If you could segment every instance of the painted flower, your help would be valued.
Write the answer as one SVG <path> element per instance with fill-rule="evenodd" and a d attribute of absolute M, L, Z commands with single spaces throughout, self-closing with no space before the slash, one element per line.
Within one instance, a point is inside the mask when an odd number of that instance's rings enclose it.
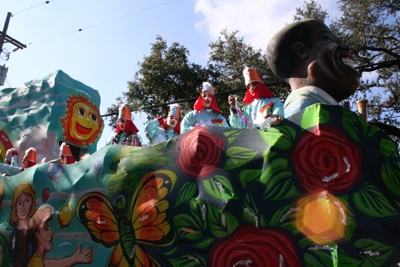
<path fill-rule="evenodd" d="M 300 186 L 309 193 L 315 193 L 323 190 L 327 190 L 332 193 L 339 193 L 344 192 L 350 189 L 356 184 L 360 177 L 361 171 L 361 151 L 358 146 L 353 143 L 339 130 L 333 126 L 325 125 L 320 126 L 307 132 L 300 137 L 292 153 L 291 159 L 292 165 L 298 178 Z"/>
<path fill-rule="evenodd" d="M 197 127 L 184 135 L 179 142 L 179 153 L 177 161 L 178 165 L 186 176 L 194 178 L 203 178 L 213 173 L 218 167 L 221 161 L 221 156 L 224 145 L 223 139 L 203 127 Z"/>
<path fill-rule="evenodd" d="M 214 267 L 219 266 L 262 266 L 266 267 L 271 266 L 301 266 L 299 258 L 297 254 L 295 245 L 291 237 L 285 232 L 281 230 L 273 229 L 258 228 L 253 225 L 245 225 L 236 230 L 230 238 L 214 245 L 210 253 L 210 266 Z"/>

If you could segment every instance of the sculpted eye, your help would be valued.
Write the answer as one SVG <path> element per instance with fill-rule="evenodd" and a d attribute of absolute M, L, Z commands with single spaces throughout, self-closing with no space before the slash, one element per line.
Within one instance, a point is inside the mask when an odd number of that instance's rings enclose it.
<path fill-rule="evenodd" d="M 95 114 L 90 114 L 91 119 L 95 121 L 97 121 L 97 118 Z"/>
<path fill-rule="evenodd" d="M 79 108 L 78 111 L 79 114 L 82 115 L 86 115 L 86 113 L 84 109 L 83 108 Z"/>

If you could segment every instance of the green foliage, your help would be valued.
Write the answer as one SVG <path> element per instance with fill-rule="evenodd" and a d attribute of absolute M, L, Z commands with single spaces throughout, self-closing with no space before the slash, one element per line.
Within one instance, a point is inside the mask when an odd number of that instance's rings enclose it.
<path fill-rule="evenodd" d="M 278 82 L 279 80 L 272 72 L 267 64 L 266 55 L 262 53 L 261 49 L 256 49 L 252 46 L 244 42 L 243 37 L 238 37 L 238 31 L 234 31 L 230 33 L 225 29 L 220 32 L 220 37 L 216 41 L 209 44 L 210 50 L 211 48 L 208 68 L 212 75 L 211 82 L 214 86 L 217 92 L 221 92 L 239 89 L 244 89 L 242 94 L 243 98 L 245 94 L 245 84 L 243 74 L 243 70 L 246 66 L 256 69 L 258 73 L 265 83 Z M 223 116 L 227 117 L 229 114 L 229 107 L 227 101 L 227 95 L 217 98 L 217 102 Z M 288 93 L 288 89 L 283 86 L 275 86 L 270 89 L 275 95 L 284 99 Z"/>
<path fill-rule="evenodd" d="M 309 18 L 312 18 L 317 19 L 323 22 L 327 19 L 329 18 L 329 16 L 326 10 L 322 10 L 322 9 L 321 5 L 317 2 L 313 0 L 311 0 L 308 4 L 305 0 L 304 3 L 304 9 L 300 8 L 296 8 L 296 15 L 294 16 L 294 20 L 297 21 Z"/>
<path fill-rule="evenodd" d="M 195 99 L 199 96 L 201 84 L 205 81 L 210 81 L 215 89 L 216 99 L 222 114 L 226 119 L 229 115 L 229 105 L 227 101 L 228 94 L 217 95 L 227 91 L 243 89 L 242 97 L 245 95 L 245 87 L 243 75 L 244 66 L 255 67 L 265 83 L 276 82 L 280 81 L 272 73 L 267 64 L 266 57 L 261 51 L 244 42 L 242 37 L 238 37 L 238 30 L 230 33 L 226 30 L 221 31 L 221 35 L 216 41 L 209 44 L 211 54 L 206 68 L 188 61 L 189 51 L 183 46 L 176 42 L 169 47 L 163 37 L 157 36 L 156 41 L 152 46 L 150 56 L 144 56 L 143 62 L 139 62 L 140 69 L 135 74 L 133 80 L 128 82 L 129 90 L 123 93 L 122 97 L 117 97 L 117 103 L 128 103 L 132 110 L 142 110 L 148 114 L 148 120 L 167 115 L 169 108 L 164 104 L 186 99 L 195 98 L 192 100 L 179 103 L 181 110 L 181 119 L 188 111 L 192 110 Z M 284 86 L 278 85 L 269 89 L 283 100 L 288 94 L 289 90 Z M 115 104 L 108 108 L 108 114 L 117 113 L 118 104 Z M 115 117 L 111 117 L 109 125 L 115 128 L 117 122 Z M 155 105 L 161 105 L 157 107 L 148 108 Z"/>

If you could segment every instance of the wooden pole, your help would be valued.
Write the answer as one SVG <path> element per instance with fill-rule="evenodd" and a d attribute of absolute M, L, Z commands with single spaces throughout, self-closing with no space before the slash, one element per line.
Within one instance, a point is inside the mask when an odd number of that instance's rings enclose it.
<path fill-rule="evenodd" d="M 3 27 L 3 31 L 1 35 L 0 36 L 0 54 L 1 54 L 3 50 L 2 50 L 7 31 L 10 19 L 12 15 L 11 12 L 8 12 L 7 15 L 7 17 Z"/>

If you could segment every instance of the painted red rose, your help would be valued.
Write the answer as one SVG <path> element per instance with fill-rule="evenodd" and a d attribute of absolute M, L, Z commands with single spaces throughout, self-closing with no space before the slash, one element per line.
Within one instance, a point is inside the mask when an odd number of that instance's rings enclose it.
<path fill-rule="evenodd" d="M 178 165 L 186 176 L 194 178 L 203 178 L 213 173 L 219 166 L 224 145 L 223 139 L 219 136 L 215 135 L 203 127 L 196 127 L 184 135 L 179 142 L 179 153 L 177 161 Z"/>
<path fill-rule="evenodd" d="M 253 225 L 245 225 L 236 230 L 233 235 L 226 240 L 218 243 L 211 249 L 210 256 L 210 267 L 253 266 L 273 267 L 280 266 L 289 266 L 293 267 L 297 266 L 301 266 L 301 264 L 297 254 L 295 245 L 291 237 L 285 232 L 281 230 L 273 229 L 258 228 Z"/>
<path fill-rule="evenodd" d="M 292 153 L 291 162 L 299 181 L 300 186 L 309 193 L 315 193 L 323 190 L 327 190 L 332 193 L 339 193 L 344 192 L 350 189 L 356 184 L 360 177 L 361 171 L 361 159 L 362 153 L 358 146 L 353 143 L 339 130 L 333 126 L 325 125 L 320 126 L 302 135 L 296 145 Z"/>

